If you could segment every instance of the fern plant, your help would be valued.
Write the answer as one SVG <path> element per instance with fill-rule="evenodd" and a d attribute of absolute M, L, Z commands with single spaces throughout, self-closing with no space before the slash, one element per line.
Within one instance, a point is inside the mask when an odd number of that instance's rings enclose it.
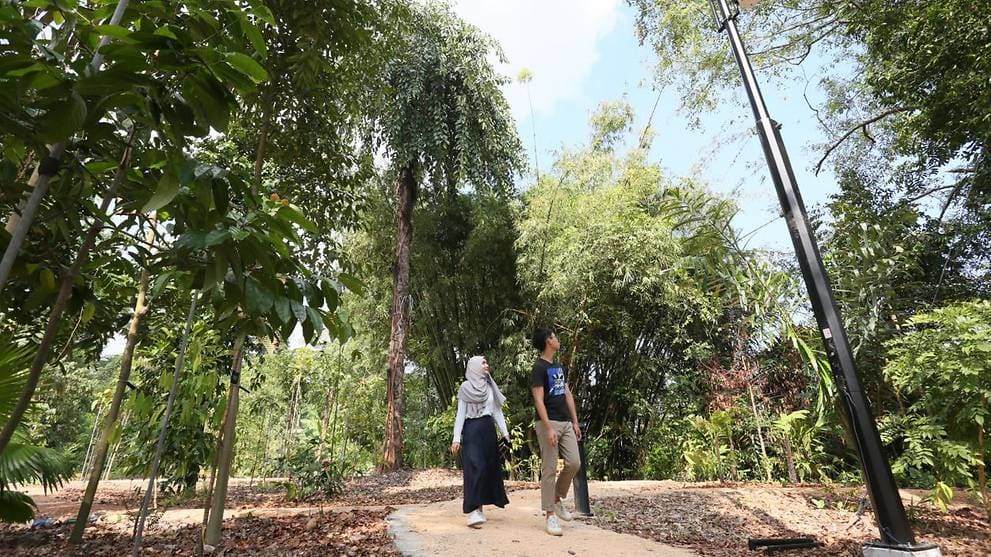
<path fill-rule="evenodd" d="M 31 445 L 22 432 L 16 430 L 13 439 L 0 454 L 0 522 L 26 522 L 34 517 L 36 506 L 30 496 L 15 490 L 20 486 L 33 483 L 40 483 L 46 491 L 57 489 L 69 477 L 69 470 L 61 455 L 52 449 Z M 0 423 L 5 423 L 9 418 L 27 378 L 27 371 L 33 354 L 29 346 L 19 346 L 8 337 L 1 337 L 0 342 Z"/>

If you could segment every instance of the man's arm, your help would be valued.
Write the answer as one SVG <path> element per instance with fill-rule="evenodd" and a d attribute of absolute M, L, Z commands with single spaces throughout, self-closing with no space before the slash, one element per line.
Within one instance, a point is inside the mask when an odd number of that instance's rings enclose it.
<path fill-rule="evenodd" d="M 544 402 L 544 390 L 543 386 L 537 386 L 531 388 L 537 414 L 539 419 L 542 423 L 547 432 L 548 439 L 552 447 L 555 446 L 557 442 L 557 435 L 551 427 Z"/>
<path fill-rule="evenodd" d="M 581 441 L 582 435 L 581 430 L 579 425 L 575 402 L 570 389 L 566 384 L 565 389 L 566 402 L 572 417 L 572 423 L 577 440 Z"/>

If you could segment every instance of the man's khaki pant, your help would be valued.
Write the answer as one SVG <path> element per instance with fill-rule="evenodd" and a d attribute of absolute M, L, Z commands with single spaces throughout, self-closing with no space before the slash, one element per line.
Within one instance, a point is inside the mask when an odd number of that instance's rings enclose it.
<path fill-rule="evenodd" d="M 552 511 L 556 500 L 565 498 L 572 482 L 580 467 L 580 459 L 576 436 L 571 422 L 555 421 L 550 421 L 550 426 L 558 435 L 557 446 L 551 446 L 547 439 L 547 429 L 539 419 L 536 423 L 536 430 L 541 451 L 542 466 L 541 475 L 541 504 L 544 511 Z M 557 459 L 559 455 L 564 460 L 564 466 L 560 474 L 556 474 Z"/>

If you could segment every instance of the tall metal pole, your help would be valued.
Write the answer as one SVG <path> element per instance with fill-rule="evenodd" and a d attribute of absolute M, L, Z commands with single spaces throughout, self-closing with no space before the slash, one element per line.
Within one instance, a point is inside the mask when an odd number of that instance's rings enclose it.
<path fill-rule="evenodd" d="M 832 372 L 839 387 L 845 412 L 851 426 L 861 460 L 865 479 L 880 533 L 881 542 L 864 546 L 864 555 L 942 555 L 934 545 L 921 545 L 916 543 L 888 461 L 884 453 L 878 431 L 860 381 L 846 334 L 807 215 L 777 123 L 769 115 L 735 21 L 738 12 L 735 1 L 732 10 L 726 0 L 709 0 L 718 29 L 727 31 L 757 125 L 759 137 L 789 230 L 814 313 L 826 350 Z"/>

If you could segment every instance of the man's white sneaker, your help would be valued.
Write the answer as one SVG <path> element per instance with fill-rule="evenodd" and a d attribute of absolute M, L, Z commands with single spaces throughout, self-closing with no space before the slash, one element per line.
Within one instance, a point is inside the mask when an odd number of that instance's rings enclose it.
<path fill-rule="evenodd" d="M 469 527 L 476 528 L 480 528 L 486 520 L 482 512 L 478 508 L 468 515 L 467 523 Z"/>
<path fill-rule="evenodd" d="M 546 532 L 551 535 L 557 536 L 561 536 L 563 532 L 559 523 L 556 515 L 552 514 L 546 518 Z"/>
<path fill-rule="evenodd" d="M 554 512 L 557 517 L 564 521 L 569 522 L 573 520 L 573 514 L 566 509 L 562 501 L 558 501 L 554 506 Z"/>

